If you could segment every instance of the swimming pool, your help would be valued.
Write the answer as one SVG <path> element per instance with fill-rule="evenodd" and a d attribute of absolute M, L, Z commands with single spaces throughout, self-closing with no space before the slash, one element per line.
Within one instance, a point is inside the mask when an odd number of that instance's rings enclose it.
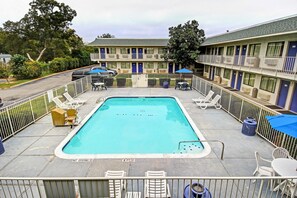
<path fill-rule="evenodd" d="M 182 148 L 178 151 L 179 141 L 191 141 L 204 140 L 204 138 L 177 98 L 168 96 L 161 97 L 143 96 L 132 96 L 130 97 L 108 97 L 105 101 L 101 103 L 83 120 L 81 124 L 72 131 L 61 143 L 57 148 L 55 152 L 58 157 L 71 159 L 90 158 L 132 158 L 155 157 L 180 157 L 184 156 L 191 157 L 201 157 L 207 155 L 210 151 L 209 145 L 205 143 L 195 142 L 181 144 Z"/>

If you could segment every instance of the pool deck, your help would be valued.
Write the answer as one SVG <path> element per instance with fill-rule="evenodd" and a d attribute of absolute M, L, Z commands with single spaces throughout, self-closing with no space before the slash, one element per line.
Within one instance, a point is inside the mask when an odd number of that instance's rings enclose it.
<path fill-rule="evenodd" d="M 202 97 L 196 90 L 183 91 L 172 88 L 167 89 L 159 88 L 109 88 L 108 90 L 96 91 L 89 91 L 79 96 L 80 99 L 86 99 L 87 103 L 79 108 L 79 116 L 83 119 L 97 105 L 96 101 L 103 97 L 125 95 L 166 95 L 178 97 L 190 116 L 206 139 L 211 140 L 219 140 L 225 143 L 224 161 L 220 159 L 221 151 L 221 145 L 217 143 L 210 143 L 212 151 L 207 157 L 201 158 L 193 158 L 131 159 L 106 159 L 74 160 L 62 159 L 55 156 L 54 150 L 72 129 L 69 127 L 54 127 L 52 123 L 51 115 L 49 114 L 17 134 L 13 137 L 4 142 L 5 153 L 0 156 L 0 177 L 93 177 L 104 176 L 104 172 L 108 170 L 122 170 L 126 171 L 128 176 L 144 176 L 146 170 L 165 170 L 168 176 L 251 176 L 256 166 L 254 152 L 259 151 L 262 156 L 271 159 L 271 154 L 274 147 L 258 136 L 246 136 L 241 133 L 242 124 L 224 111 L 211 108 L 203 110 L 198 107 L 192 102 L 192 98 Z"/>

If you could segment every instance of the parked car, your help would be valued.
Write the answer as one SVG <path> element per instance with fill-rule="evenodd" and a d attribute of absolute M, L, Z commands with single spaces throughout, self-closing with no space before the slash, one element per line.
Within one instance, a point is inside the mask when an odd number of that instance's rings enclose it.
<path fill-rule="evenodd" d="M 77 71 L 73 71 L 72 76 L 72 81 L 85 77 L 87 75 L 89 75 L 89 71 L 83 70 L 75 70 Z"/>
<path fill-rule="evenodd" d="M 0 96 L 0 109 L 3 105 L 2 98 Z"/>
<path fill-rule="evenodd" d="M 118 74 L 116 70 L 110 69 L 106 67 L 95 66 L 90 69 L 92 70 L 99 69 L 107 71 L 108 73 L 114 76 Z"/>

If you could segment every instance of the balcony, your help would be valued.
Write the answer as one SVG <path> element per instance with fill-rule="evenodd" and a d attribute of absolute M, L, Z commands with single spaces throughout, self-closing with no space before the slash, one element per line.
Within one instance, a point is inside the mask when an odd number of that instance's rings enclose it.
<path fill-rule="evenodd" d="M 231 69 L 246 71 L 261 74 L 269 75 L 293 80 L 297 80 L 297 64 L 296 57 L 263 57 L 265 56 L 260 57 L 240 56 L 242 55 L 234 56 L 208 55 L 200 55 L 197 62 L 205 64 L 211 64 L 215 66 Z"/>

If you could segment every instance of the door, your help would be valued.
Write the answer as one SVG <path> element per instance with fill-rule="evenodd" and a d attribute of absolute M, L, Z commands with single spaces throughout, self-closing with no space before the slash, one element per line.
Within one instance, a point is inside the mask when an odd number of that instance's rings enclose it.
<path fill-rule="evenodd" d="M 175 73 L 178 69 L 179 71 L 179 64 L 176 63 L 175 66 L 175 71 L 174 69 Z"/>
<path fill-rule="evenodd" d="M 240 50 L 240 46 L 236 46 L 236 48 L 234 60 L 234 65 L 238 65 L 239 57 Z"/>
<path fill-rule="evenodd" d="M 241 86 L 243 73 L 242 72 L 238 72 L 237 82 L 236 85 L 236 89 L 239 90 L 240 90 Z"/>
<path fill-rule="evenodd" d="M 101 59 L 105 59 L 105 48 L 100 48 L 100 55 Z"/>
<path fill-rule="evenodd" d="M 241 52 L 241 56 L 240 61 L 241 61 L 241 65 L 244 65 L 246 55 L 247 45 L 243 45 L 242 48 Z"/>
<path fill-rule="evenodd" d="M 288 72 L 296 71 L 297 68 L 293 68 L 296 67 L 297 67 L 296 65 L 295 67 L 295 63 L 297 51 L 297 41 L 295 42 L 291 42 L 289 43 L 288 52 L 285 63 L 284 68 L 285 71 L 290 71 Z"/>
<path fill-rule="evenodd" d="M 143 63 L 138 63 L 138 73 L 143 73 Z"/>
<path fill-rule="evenodd" d="M 132 59 L 137 59 L 137 57 L 136 48 L 132 48 Z"/>
<path fill-rule="evenodd" d="M 173 73 L 173 63 L 169 63 L 169 71 L 167 72 L 172 73 Z"/>
<path fill-rule="evenodd" d="M 236 71 L 233 70 L 232 74 L 231 85 L 232 88 L 235 88 L 236 72 Z"/>
<path fill-rule="evenodd" d="M 137 73 L 137 70 L 136 63 L 132 63 L 132 73 Z"/>
<path fill-rule="evenodd" d="M 280 91 L 279 92 L 279 96 L 278 100 L 277 105 L 281 107 L 285 107 L 286 102 L 289 88 L 290 84 L 290 81 L 288 81 L 282 80 L 281 83 Z"/>
<path fill-rule="evenodd" d="M 290 110 L 294 112 L 297 112 L 297 83 L 295 83 L 295 86 L 293 94 L 291 103 Z"/>
<path fill-rule="evenodd" d="M 138 48 L 138 59 L 143 59 L 143 48 Z"/>

